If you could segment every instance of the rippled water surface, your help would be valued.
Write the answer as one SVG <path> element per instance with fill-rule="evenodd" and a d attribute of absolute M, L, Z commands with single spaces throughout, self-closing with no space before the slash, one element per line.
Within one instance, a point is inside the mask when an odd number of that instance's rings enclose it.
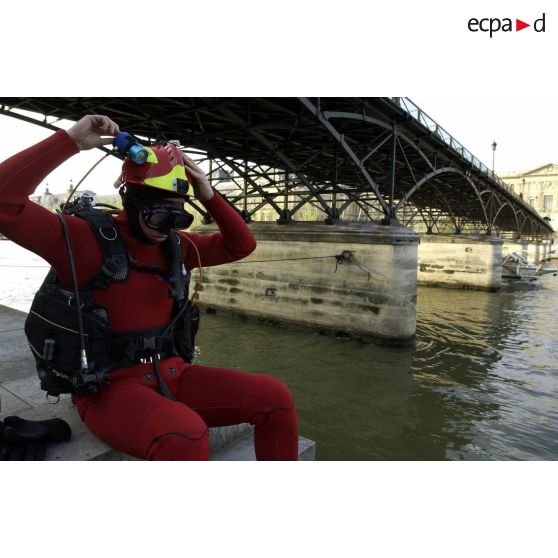
<path fill-rule="evenodd" d="M 495 293 L 419 287 L 417 307 L 417 339 L 415 345 L 407 347 L 385 347 L 322 336 L 307 330 L 293 330 L 221 315 L 204 315 L 199 339 L 201 363 L 270 373 L 286 382 L 295 396 L 299 413 L 301 435 L 317 440 L 317 459 L 343 460 L 536 459 L 558 460 L 558 277 L 548 277 L 540 286 L 510 285 Z M 33 294 L 47 271 L 46 264 L 39 258 L 5 240 L 0 243 L 1 304 L 27 311 Z"/>

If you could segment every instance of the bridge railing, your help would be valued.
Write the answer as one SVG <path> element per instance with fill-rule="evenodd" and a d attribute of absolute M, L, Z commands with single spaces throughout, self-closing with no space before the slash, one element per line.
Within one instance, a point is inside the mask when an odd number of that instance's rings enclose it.
<path fill-rule="evenodd" d="M 438 137 L 451 149 L 460 155 L 474 167 L 490 178 L 502 188 L 507 191 L 510 197 L 519 205 L 529 212 L 535 215 L 541 223 L 544 223 L 546 227 L 550 227 L 540 214 L 531 206 L 524 201 L 520 196 L 516 194 L 511 185 L 507 184 L 470 152 L 459 142 L 407 97 L 392 97 L 391 101 L 404 110 L 412 117 Z"/>
<path fill-rule="evenodd" d="M 523 200 L 515 194 L 512 187 L 499 178 L 494 172 L 485 165 L 459 142 L 408 98 L 404 97 L 393 97 L 391 100 L 440 139 L 445 143 L 454 151 L 460 155 L 474 167 L 491 178 L 500 186 L 511 194 L 520 204 L 525 205 Z"/>

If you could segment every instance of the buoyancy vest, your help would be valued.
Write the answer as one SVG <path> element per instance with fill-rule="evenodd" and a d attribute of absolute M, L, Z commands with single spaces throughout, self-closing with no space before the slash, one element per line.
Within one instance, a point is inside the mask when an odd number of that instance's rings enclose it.
<path fill-rule="evenodd" d="M 195 349 L 195 338 L 199 325 L 199 308 L 188 300 L 190 275 L 183 262 L 179 236 L 171 230 L 164 244 L 170 271 L 155 267 L 139 265 L 120 236 L 110 213 L 91 208 L 78 210 L 74 215 L 85 220 L 95 235 L 102 253 L 102 265 L 93 278 L 79 289 L 81 315 L 89 369 L 85 374 L 80 367 L 81 349 L 78 318 L 74 293 L 61 285 L 58 274 L 52 267 L 35 296 L 25 323 L 25 333 L 35 360 L 42 388 L 48 395 L 57 396 L 63 393 L 94 393 L 100 383 L 108 383 L 110 371 L 156 358 L 155 368 L 158 360 L 176 355 L 191 363 Z M 174 301 L 173 314 L 169 323 L 147 330 L 114 334 L 111 330 L 108 308 L 94 302 L 91 295 L 94 290 L 108 288 L 111 283 L 127 281 L 131 267 L 141 272 L 157 273 L 167 281 Z"/>

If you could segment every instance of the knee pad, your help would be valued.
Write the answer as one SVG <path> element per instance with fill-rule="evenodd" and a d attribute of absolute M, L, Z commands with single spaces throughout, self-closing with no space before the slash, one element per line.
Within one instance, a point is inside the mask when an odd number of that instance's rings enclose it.
<path fill-rule="evenodd" d="M 188 434 L 177 432 L 166 433 L 155 438 L 150 445 L 147 454 L 147 460 L 209 460 L 209 434 L 207 429 L 198 435 Z"/>

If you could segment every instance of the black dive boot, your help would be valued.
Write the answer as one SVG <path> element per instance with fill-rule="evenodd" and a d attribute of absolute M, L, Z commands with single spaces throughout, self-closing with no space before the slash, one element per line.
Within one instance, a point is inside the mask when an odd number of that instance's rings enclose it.
<path fill-rule="evenodd" d="M 33 421 L 14 416 L 4 418 L 4 423 L 0 422 L 0 461 L 20 461 L 43 460 L 46 454 L 47 442 L 60 442 L 69 440 L 71 436 L 71 429 L 67 423 L 61 419 L 53 419 L 41 421 Z"/>
<path fill-rule="evenodd" d="M 4 418 L 4 437 L 6 441 L 15 444 L 35 442 L 59 442 L 68 441 L 71 436 L 71 430 L 68 424 L 60 418 L 38 421 L 27 420 L 16 416 L 9 416 Z"/>

